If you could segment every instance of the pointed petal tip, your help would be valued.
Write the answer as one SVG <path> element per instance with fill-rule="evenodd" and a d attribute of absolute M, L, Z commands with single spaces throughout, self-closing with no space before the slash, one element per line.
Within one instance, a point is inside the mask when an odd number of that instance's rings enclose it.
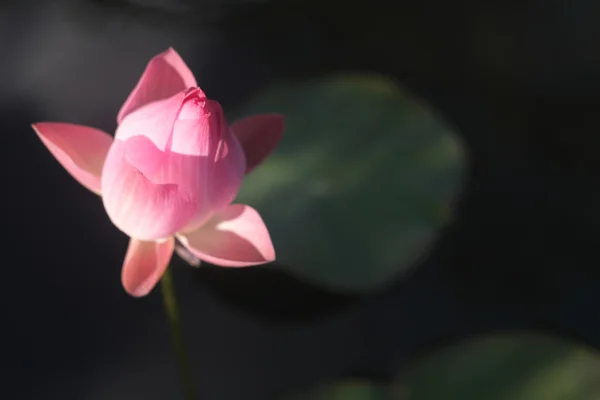
<path fill-rule="evenodd" d="M 136 85 L 119 111 L 117 117 L 117 122 L 120 124 L 125 117 L 132 112 L 147 104 L 158 100 L 162 100 L 172 96 L 191 87 L 196 87 L 197 83 L 193 74 L 182 58 L 173 47 L 170 47 L 151 58 Z"/>
<path fill-rule="evenodd" d="M 238 138 L 244 150 L 247 162 L 246 175 L 262 163 L 270 153 L 274 151 L 279 144 L 283 136 L 285 128 L 285 118 L 283 114 L 277 113 L 272 113 L 268 114 L 258 114 L 247 117 L 237 121 L 231 125 L 231 129 Z"/>
<path fill-rule="evenodd" d="M 275 260 L 275 250 L 269 232 L 262 219 L 256 210 L 249 206 L 241 204 L 234 204 L 217 213 L 203 226 L 196 231 L 178 236 L 182 244 L 193 254 L 200 259 L 219 266 L 228 267 L 247 267 L 265 264 Z"/>
<path fill-rule="evenodd" d="M 271 118 L 274 123 L 278 123 L 282 125 L 280 126 L 284 126 L 285 124 L 285 115 L 281 113 L 267 113 L 266 112 L 265 117 Z"/>
<path fill-rule="evenodd" d="M 30 125 L 31 127 L 37 135 L 41 139 L 42 134 L 40 130 L 39 125 L 43 124 L 43 122 L 38 122 L 36 123 L 31 123 Z"/>
<path fill-rule="evenodd" d="M 256 116 L 264 118 L 264 123 L 268 128 L 272 135 L 280 136 L 279 137 L 280 140 L 283 135 L 285 130 L 285 118 L 284 114 L 278 113 L 269 113 L 265 114 L 261 114 Z"/>
<path fill-rule="evenodd" d="M 49 122 L 39 122 L 30 124 L 42 142 L 59 163 L 81 184 L 98 195 L 101 189 L 100 179 L 104 162 L 113 140 L 111 136 L 100 130 L 95 128 L 67 123 Z"/>
<path fill-rule="evenodd" d="M 52 124 L 54 124 L 50 122 L 34 122 L 36 123 L 31 123 L 30 125 L 37 135 L 41 137 L 42 136 L 44 136 L 45 130 L 44 128 Z"/>

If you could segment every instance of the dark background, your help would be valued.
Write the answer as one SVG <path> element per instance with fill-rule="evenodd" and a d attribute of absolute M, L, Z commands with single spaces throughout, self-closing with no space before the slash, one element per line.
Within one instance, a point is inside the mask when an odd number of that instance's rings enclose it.
<path fill-rule="evenodd" d="M 600 226 L 599 123 L 600 59 L 600 4 L 592 0 L 500 2 L 413 0 L 395 2 L 158 0 L 41 1 L 7 3 L 0 8 L 0 126 L 2 134 L 2 227 L 3 391 L 10 399 L 176 399 L 181 388 L 158 290 L 143 300 L 128 298 L 117 279 L 128 239 L 113 228 L 92 195 L 73 181 L 48 154 L 28 125 L 33 121 L 52 120 L 113 127 L 115 113 L 150 56 L 171 45 L 184 54 L 192 70 L 203 75 L 203 90 L 214 94 L 225 108 L 241 104 L 272 78 L 302 79 L 340 70 L 367 70 L 390 74 L 438 109 L 462 134 L 469 154 L 469 178 L 457 209 L 457 218 L 424 262 L 407 277 L 368 295 L 334 293 L 292 277 L 274 267 L 234 271 L 209 267 L 194 270 L 175 260 L 175 280 L 180 298 L 184 328 L 197 379 L 196 385 L 202 399 L 272 399 L 290 391 L 342 378 L 361 377 L 384 382 L 415 357 L 465 336 L 485 331 L 530 328 L 556 333 L 600 347 L 598 244 Z"/>

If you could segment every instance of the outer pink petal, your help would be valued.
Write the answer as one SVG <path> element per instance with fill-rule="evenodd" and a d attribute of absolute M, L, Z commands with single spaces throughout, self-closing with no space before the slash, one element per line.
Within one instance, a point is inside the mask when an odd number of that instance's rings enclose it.
<path fill-rule="evenodd" d="M 161 243 L 150 241 L 142 241 L 131 238 L 122 269 L 122 284 L 127 293 L 135 297 L 141 297 L 147 295 L 154 287 L 160 279 L 167 267 L 173 253 L 174 247 L 174 240 L 172 237 Z"/>
<path fill-rule="evenodd" d="M 246 173 L 248 173 L 262 162 L 277 146 L 282 138 L 285 127 L 284 116 L 280 114 L 260 114 L 245 118 L 236 122 L 231 126 L 231 130 L 236 134 L 244 150 L 246 158 Z"/>
<path fill-rule="evenodd" d="M 169 237 L 182 229 L 196 214 L 198 206 L 197 198 L 192 194 L 182 190 L 177 183 L 169 180 L 169 169 L 172 163 L 163 161 L 171 156 L 157 149 L 148 138 L 140 137 L 131 138 L 126 143 L 116 139 L 107 157 L 102 175 L 103 202 L 109 218 L 117 227 L 129 236 L 141 240 L 156 240 Z M 137 150 L 133 155 L 136 162 L 143 166 L 144 170 L 137 168 L 129 161 L 127 151 L 129 147 Z M 182 163 L 186 161 L 174 160 Z M 178 172 L 173 175 L 179 176 Z"/>
<path fill-rule="evenodd" d="M 228 267 L 240 267 L 263 264 L 275 260 L 275 251 L 267 229 L 258 212 L 248 205 L 236 204 L 230 206 L 214 215 L 206 224 L 199 229 L 191 233 L 177 235 L 181 242 L 192 253 L 199 258 L 213 264 Z"/>
<path fill-rule="evenodd" d="M 90 127 L 65 123 L 42 122 L 31 125 L 44 144 L 60 163 L 77 181 L 98 195 L 101 191 L 100 179 L 104 162 L 113 140 L 110 135 L 100 130 Z"/>
<path fill-rule="evenodd" d="M 118 113 L 117 121 L 119 125 L 126 115 L 142 106 L 154 101 L 164 99 L 172 96 L 177 93 L 192 87 L 196 87 L 197 83 L 192 73 L 178 53 L 172 47 L 151 59 L 137 84 Z"/>

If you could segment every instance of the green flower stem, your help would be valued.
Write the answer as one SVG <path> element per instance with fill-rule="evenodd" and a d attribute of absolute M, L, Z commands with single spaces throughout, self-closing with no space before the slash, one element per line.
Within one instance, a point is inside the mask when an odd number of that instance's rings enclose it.
<path fill-rule="evenodd" d="M 196 399 L 193 381 L 193 377 L 183 339 L 177 302 L 171 271 L 170 265 L 164 273 L 161 280 L 161 287 L 163 299 L 163 303 L 172 335 L 173 342 L 178 360 L 181 375 L 187 400 L 194 400 Z"/>

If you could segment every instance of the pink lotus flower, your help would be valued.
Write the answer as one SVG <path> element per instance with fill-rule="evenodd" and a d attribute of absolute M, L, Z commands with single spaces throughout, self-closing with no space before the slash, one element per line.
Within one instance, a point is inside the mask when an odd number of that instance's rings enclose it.
<path fill-rule="evenodd" d="M 198 86 L 192 73 L 175 50 L 171 48 L 150 60 L 138 83 L 118 113 L 115 137 L 95 128 L 65 123 L 43 122 L 32 125 L 41 140 L 64 168 L 82 185 L 101 196 L 106 211 L 113 224 L 131 238 L 122 269 L 122 283 L 127 293 L 137 297 L 147 295 L 160 279 L 172 256 L 176 237 L 195 257 L 220 266 L 239 267 L 263 264 L 275 260 L 275 252 L 267 229 L 257 211 L 248 205 L 231 204 L 238 192 L 244 175 L 258 165 L 278 144 L 284 130 L 283 115 L 257 115 L 243 119 L 229 127 L 218 102 L 208 99 Z"/>

